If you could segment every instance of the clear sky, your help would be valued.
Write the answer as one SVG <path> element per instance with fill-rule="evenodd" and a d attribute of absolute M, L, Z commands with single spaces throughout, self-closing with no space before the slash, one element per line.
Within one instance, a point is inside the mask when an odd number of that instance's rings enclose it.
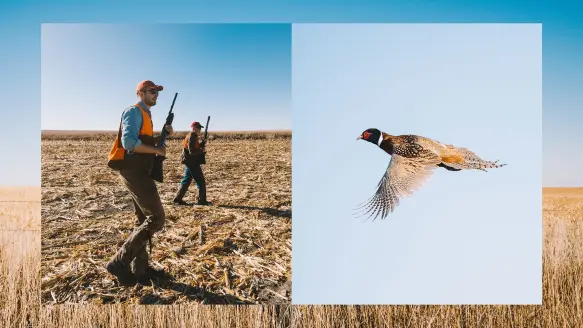
<path fill-rule="evenodd" d="M 42 24 L 42 115 L 41 126 L 43 130 L 117 130 L 121 112 L 136 101 L 135 89 L 138 82 L 147 78 L 165 87 L 152 110 L 155 129 L 161 129 L 175 93 L 179 93 L 174 108 L 175 115 L 174 130 L 189 130 L 190 123 L 195 120 L 206 122 L 207 115 L 211 116 L 210 130 L 291 130 L 291 26 L 287 24 Z"/>
<path fill-rule="evenodd" d="M 540 304 L 542 300 L 541 272 L 542 238 L 541 203 L 542 163 L 542 25 L 480 24 L 455 25 L 417 24 L 383 25 L 370 24 L 336 25 L 293 26 L 293 88 L 294 92 L 293 191 L 294 214 L 293 227 L 293 292 L 295 304 L 347 304 L 523 303 Z M 390 160 L 390 156 L 373 144 L 355 139 L 366 128 L 377 128 L 393 135 L 416 134 L 470 149 L 485 159 L 509 164 L 498 170 L 452 172 L 440 168 L 417 193 L 403 201 L 388 220 L 371 222 L 353 218 L 352 209 L 372 195 Z"/>

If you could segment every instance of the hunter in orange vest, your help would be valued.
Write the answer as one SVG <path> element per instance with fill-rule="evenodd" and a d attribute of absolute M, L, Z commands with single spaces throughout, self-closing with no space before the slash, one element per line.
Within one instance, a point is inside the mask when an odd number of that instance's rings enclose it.
<path fill-rule="evenodd" d="M 125 109 L 122 115 L 118 133 L 108 157 L 108 166 L 119 172 L 122 182 L 131 195 L 136 217 L 135 229 L 117 252 L 106 265 L 107 271 L 116 277 L 121 285 L 133 285 L 139 282 L 146 283 L 151 278 L 161 278 L 166 276 L 165 272 L 154 268 L 149 265 L 149 259 L 146 245 L 156 231 L 161 230 L 165 222 L 165 212 L 159 196 L 155 182 L 150 175 L 153 167 L 155 155 L 166 156 L 166 151 L 164 147 L 156 146 L 157 138 L 153 138 L 153 126 L 150 109 L 155 106 L 159 92 L 164 88 L 150 81 L 146 80 L 138 84 L 136 92 L 140 99 L 138 103 Z M 169 135 L 173 134 L 172 126 L 164 126 Z"/>
<path fill-rule="evenodd" d="M 197 205 L 211 205 L 211 203 L 207 201 L 206 194 L 206 181 L 201 167 L 202 161 L 206 146 L 199 141 L 202 126 L 199 122 L 193 122 L 191 125 L 191 131 L 186 136 L 183 143 L 182 158 L 182 163 L 186 166 L 183 178 L 173 201 L 174 204 L 183 205 L 189 205 L 183 199 L 192 181 L 195 180 L 198 188 L 199 194 Z"/>
<path fill-rule="evenodd" d="M 137 163 L 134 161 L 129 160 L 125 157 L 131 158 L 131 156 L 125 156 L 126 152 L 122 144 L 122 131 L 123 117 L 119 127 L 118 134 L 112 146 L 108 159 L 108 166 L 115 170 L 120 170 L 125 168 L 129 168 L 129 165 L 136 164 L 141 164 L 150 170 L 153 164 L 154 156 L 157 154 L 151 153 L 147 153 L 142 156 L 142 159 L 146 159 L 147 162 L 141 161 Z M 155 146 L 156 141 L 153 136 L 153 125 L 150 114 L 144 110 L 145 105 L 139 101 L 134 106 L 140 109 L 141 115 L 141 126 L 138 135 L 138 139 L 144 144 L 150 146 Z M 129 121 L 129 117 L 125 120 Z M 126 144 L 129 142 L 124 140 Z M 124 114 L 128 113 L 126 110 Z M 134 108 L 134 113 L 136 112 Z"/>

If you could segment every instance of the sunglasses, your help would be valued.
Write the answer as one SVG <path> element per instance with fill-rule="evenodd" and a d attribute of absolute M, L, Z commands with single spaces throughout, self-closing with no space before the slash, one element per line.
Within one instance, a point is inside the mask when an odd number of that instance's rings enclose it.
<path fill-rule="evenodd" d="M 158 90 L 152 89 L 148 89 L 150 90 L 145 90 L 145 92 L 148 92 L 154 95 L 156 95 L 160 92 Z"/>

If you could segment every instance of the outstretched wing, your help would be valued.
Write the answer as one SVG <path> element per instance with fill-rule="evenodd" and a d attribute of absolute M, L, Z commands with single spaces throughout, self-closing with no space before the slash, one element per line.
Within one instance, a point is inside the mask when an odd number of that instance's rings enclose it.
<path fill-rule="evenodd" d="M 385 219 L 398 205 L 401 199 L 409 196 L 423 185 L 432 174 L 434 170 L 440 162 L 439 157 L 429 151 L 425 150 L 420 153 L 420 157 L 410 158 L 397 155 L 393 155 L 385 173 L 378 184 L 376 193 L 366 201 L 360 204 L 358 208 L 366 211 L 359 216 L 370 214 L 373 218 L 373 222 L 380 214 L 381 219 Z"/>

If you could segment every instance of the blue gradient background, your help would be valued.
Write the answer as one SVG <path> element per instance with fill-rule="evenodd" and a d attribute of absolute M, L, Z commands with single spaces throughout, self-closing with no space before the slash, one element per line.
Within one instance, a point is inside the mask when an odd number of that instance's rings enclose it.
<path fill-rule="evenodd" d="M 168 1 L 163 4 L 158 1 L 136 1 L 120 3 L 116 1 L 53 1 L 49 4 L 41 1 L 5 1 L 0 4 L 0 69 L 0 86 L 5 95 L 0 126 L 6 135 L 18 136 L 18 143 L 6 142 L 4 150 L 12 159 L 4 162 L 0 175 L 0 185 L 40 185 L 40 169 L 41 43 L 41 23 L 182 23 L 205 22 L 213 23 L 238 22 L 500 22 L 543 22 L 543 112 L 544 131 L 543 152 L 543 186 L 582 186 L 583 152 L 577 151 L 583 138 L 583 112 L 579 109 L 583 100 L 583 46 L 583 3 L 571 1 L 476 1 L 472 2 L 454 1 L 405 0 L 393 1 L 368 0 L 358 1 L 301 1 L 287 2 L 257 1 L 224 1 L 202 2 Z"/>
<path fill-rule="evenodd" d="M 212 117 L 211 131 L 291 130 L 291 24 L 42 24 L 42 112 L 41 129 L 46 130 L 117 130 L 121 113 L 126 107 L 136 102 L 135 87 L 140 80 L 148 79 L 165 86 L 152 112 L 156 131 L 161 129 L 175 92 L 179 92 L 174 109 L 175 117 L 173 125 L 175 130 L 190 130 L 190 123 L 195 120 L 205 122 L 208 114 Z"/>
<path fill-rule="evenodd" d="M 293 156 L 293 302 L 300 304 L 542 304 L 542 214 L 540 209 L 542 169 L 542 29 L 540 24 L 315 24 L 293 25 L 293 120 L 304 122 L 293 127 Z M 406 198 L 386 220 L 372 223 L 353 216 L 354 208 L 373 194 L 391 158 L 375 145 L 355 138 L 371 126 L 391 134 L 418 134 L 475 151 L 482 158 L 509 164 L 499 170 L 450 172 L 439 168 L 412 197 Z"/>
<path fill-rule="evenodd" d="M 543 186 L 583 186 L 583 152 L 579 151 L 583 137 L 583 113 L 580 109 L 583 98 L 583 41 L 583 3 L 572 1 L 454 1 L 405 0 L 393 1 L 368 0 L 356 1 L 297 1 L 293 2 L 253 1 L 224 1 L 202 2 L 168 1 L 163 4 L 158 1 L 129 1 L 122 3 L 115 1 L 27 1 L 3 1 L 0 6 L 0 88 L 4 93 L 0 127 L 4 133 L 3 149 L 5 156 L 0 173 L 0 185 L 40 185 L 41 77 L 41 23 L 132 23 L 155 22 L 159 23 L 228 22 L 485 22 L 543 22 Z M 292 125 L 303 123 L 292 120 Z"/>

